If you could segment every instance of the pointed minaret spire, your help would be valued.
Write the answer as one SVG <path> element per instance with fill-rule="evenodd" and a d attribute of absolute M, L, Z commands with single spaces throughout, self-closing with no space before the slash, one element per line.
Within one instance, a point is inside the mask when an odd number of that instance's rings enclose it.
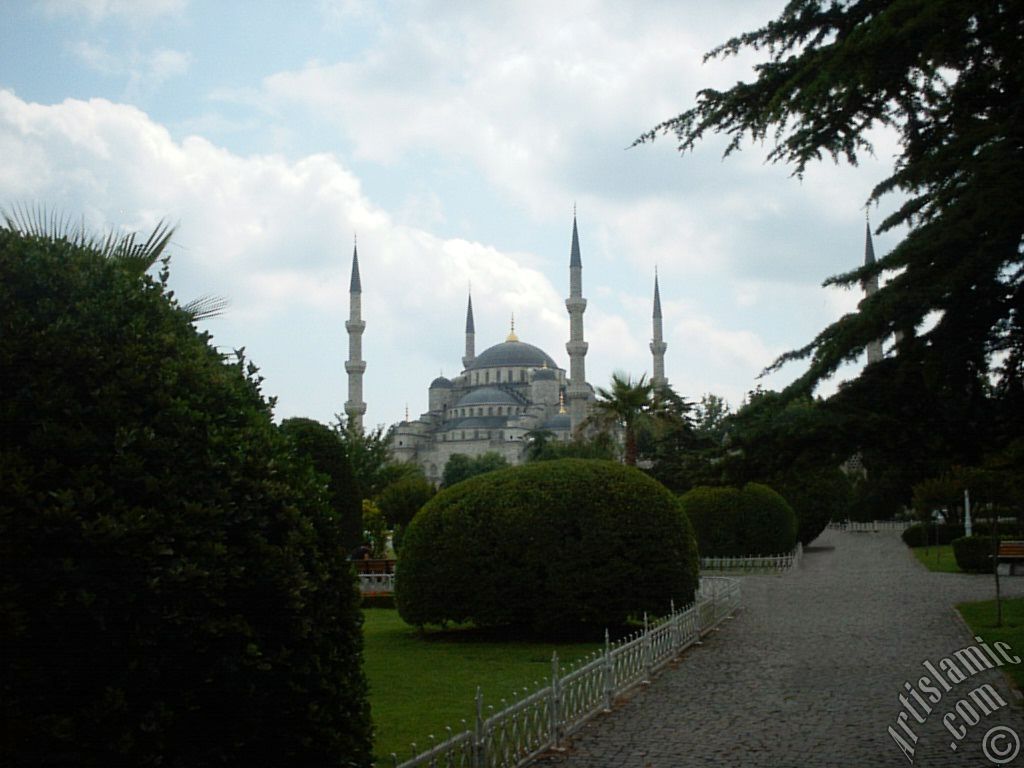
<path fill-rule="evenodd" d="M 870 223 L 866 218 L 865 250 L 864 265 L 869 266 L 875 264 L 875 258 Z M 882 359 L 882 345 L 881 340 L 874 340 L 867 345 L 867 361 L 869 365 Z M 862 281 L 862 287 L 865 294 L 865 298 L 869 298 L 879 290 L 877 274 Z"/>
<path fill-rule="evenodd" d="M 585 418 L 591 394 L 585 375 L 585 358 L 589 345 L 584 341 L 583 324 L 583 315 L 588 301 L 582 297 L 582 268 L 576 215 L 574 207 L 572 238 L 570 260 L 570 294 L 566 301 L 566 306 L 570 319 L 570 339 L 566 346 L 570 359 L 570 372 L 567 390 L 571 423 L 571 428 L 575 429 Z"/>
<path fill-rule="evenodd" d="M 465 354 L 463 358 L 463 363 L 464 369 L 469 369 L 475 360 L 475 326 L 473 313 L 471 292 L 468 297 L 465 330 Z"/>
<path fill-rule="evenodd" d="M 363 424 L 363 416 L 366 411 L 366 404 L 363 400 L 362 379 L 367 364 L 362 360 L 361 338 L 366 325 L 361 316 L 361 283 L 358 262 L 357 244 L 354 243 L 350 284 L 350 318 L 345 324 L 349 337 L 349 357 L 345 364 L 345 369 L 348 376 L 348 399 L 344 406 L 348 419 L 348 425 L 362 432 Z"/>
<path fill-rule="evenodd" d="M 653 309 L 653 334 L 650 347 L 653 357 L 653 373 L 651 383 L 657 387 L 668 385 L 664 370 L 664 354 L 667 348 L 667 344 L 663 339 L 663 322 L 657 268 L 655 268 L 655 275 Z"/>

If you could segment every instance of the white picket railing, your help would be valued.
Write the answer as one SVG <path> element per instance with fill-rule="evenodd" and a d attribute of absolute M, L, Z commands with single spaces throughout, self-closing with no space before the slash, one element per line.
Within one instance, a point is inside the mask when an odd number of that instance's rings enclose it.
<path fill-rule="evenodd" d="M 411 745 L 415 756 L 400 762 L 396 754 L 390 756 L 394 768 L 513 768 L 523 765 L 546 750 L 560 749 L 568 737 L 597 714 L 610 711 L 615 699 L 636 685 L 649 682 L 654 674 L 715 628 L 738 608 L 740 600 L 739 581 L 728 577 L 703 576 L 694 603 L 682 610 L 672 609 L 668 616 L 649 624 L 645 615 L 644 628 L 618 642 L 611 642 L 606 631 L 604 648 L 566 671 L 553 654 L 550 684 L 496 710 L 484 706 L 483 694 L 478 687 L 476 697 L 476 718 L 471 726 L 464 721 L 459 733 L 447 728 L 443 741 L 430 736 L 428 749 L 416 753 L 418 745 Z"/>
<path fill-rule="evenodd" d="M 365 596 L 390 595 L 394 593 L 394 583 L 395 575 L 392 573 L 365 573 L 359 574 L 360 590 L 361 594 Z"/>
<path fill-rule="evenodd" d="M 879 520 L 862 522 L 846 520 L 838 522 L 830 522 L 827 527 L 831 530 L 840 530 L 852 532 L 902 531 L 914 523 L 911 521 Z"/>
<path fill-rule="evenodd" d="M 803 553 L 802 543 L 798 542 L 792 551 L 786 554 L 763 556 L 711 557 L 702 557 L 700 565 L 702 571 L 713 570 L 726 570 L 759 571 L 767 570 L 782 571 L 798 566 L 802 559 Z"/>

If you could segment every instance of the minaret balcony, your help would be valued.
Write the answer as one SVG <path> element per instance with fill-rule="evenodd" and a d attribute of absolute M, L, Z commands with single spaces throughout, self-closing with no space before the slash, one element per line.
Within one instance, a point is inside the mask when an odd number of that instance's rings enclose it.
<path fill-rule="evenodd" d="M 365 321 L 358 320 L 358 321 L 349 320 L 345 322 L 345 327 L 347 332 L 350 333 L 354 332 L 361 333 L 365 330 L 366 325 Z"/>
<path fill-rule="evenodd" d="M 566 350 L 570 356 L 582 355 L 586 355 L 589 347 L 589 343 L 581 340 L 568 341 L 566 345 Z"/>
<path fill-rule="evenodd" d="M 566 298 L 565 303 L 568 313 L 581 312 L 585 311 L 587 304 L 587 299 L 576 297 Z"/>
<path fill-rule="evenodd" d="M 366 369 L 366 361 L 346 361 L 344 365 L 346 373 L 350 374 L 354 373 L 363 374 Z"/>

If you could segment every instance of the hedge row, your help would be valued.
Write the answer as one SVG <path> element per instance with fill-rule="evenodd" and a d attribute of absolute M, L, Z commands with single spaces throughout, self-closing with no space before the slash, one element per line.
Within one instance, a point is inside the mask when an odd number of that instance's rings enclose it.
<path fill-rule="evenodd" d="M 963 525 L 942 524 L 927 524 L 917 523 L 906 528 L 902 534 L 902 539 L 907 546 L 914 548 L 932 545 L 950 545 L 956 539 L 964 537 L 965 530 Z M 985 535 L 990 534 L 990 525 L 985 522 L 973 523 L 972 534 Z"/>
<path fill-rule="evenodd" d="M 698 558 L 692 529 L 675 496 L 656 481 L 636 469 L 600 460 L 567 459 L 523 465 L 474 477 L 440 492 L 414 517 L 405 533 L 396 578 L 396 602 L 402 619 L 416 625 L 471 621 L 480 626 L 521 626 L 544 632 L 578 624 L 615 625 L 645 611 L 660 615 L 666 613 L 672 600 L 680 607 L 692 601 L 697 583 Z"/>

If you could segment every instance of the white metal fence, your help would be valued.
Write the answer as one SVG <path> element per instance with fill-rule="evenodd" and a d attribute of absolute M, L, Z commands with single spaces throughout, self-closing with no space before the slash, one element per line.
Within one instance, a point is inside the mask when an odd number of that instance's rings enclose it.
<path fill-rule="evenodd" d="M 842 530 L 850 532 L 866 532 L 897 531 L 901 532 L 914 523 L 911 521 L 879 520 L 862 522 L 846 520 L 838 522 L 830 522 L 828 526 L 829 530 Z"/>
<path fill-rule="evenodd" d="M 798 542 L 792 551 L 786 554 L 764 556 L 720 557 L 702 557 L 700 565 L 702 571 L 713 570 L 748 571 L 762 571 L 766 570 L 785 571 L 793 567 L 798 566 L 802 559 L 803 553 L 802 543 Z"/>
<path fill-rule="evenodd" d="M 556 653 L 552 657 L 550 684 L 509 704 L 502 700 L 500 710 L 485 706 L 482 691 L 477 690 L 475 719 L 471 725 L 463 721 L 460 732 L 447 729 L 442 741 L 430 735 L 428 748 L 417 753 L 418 745 L 411 745 L 414 756 L 404 761 L 391 754 L 391 765 L 400 768 L 513 768 L 523 765 L 544 751 L 561 748 L 566 738 L 599 713 L 610 711 L 615 699 L 636 685 L 649 682 L 653 675 L 691 645 L 696 644 L 738 608 L 740 599 L 739 581 L 728 577 L 703 576 L 693 605 L 681 610 L 672 609 L 668 616 L 649 624 L 645 616 L 644 628 L 618 642 L 610 642 L 606 631 L 605 648 L 566 671 L 560 664 Z"/>
<path fill-rule="evenodd" d="M 392 573 L 365 573 L 359 574 L 360 590 L 361 594 L 365 596 L 390 595 L 394 593 L 394 583 L 395 575 Z"/>

